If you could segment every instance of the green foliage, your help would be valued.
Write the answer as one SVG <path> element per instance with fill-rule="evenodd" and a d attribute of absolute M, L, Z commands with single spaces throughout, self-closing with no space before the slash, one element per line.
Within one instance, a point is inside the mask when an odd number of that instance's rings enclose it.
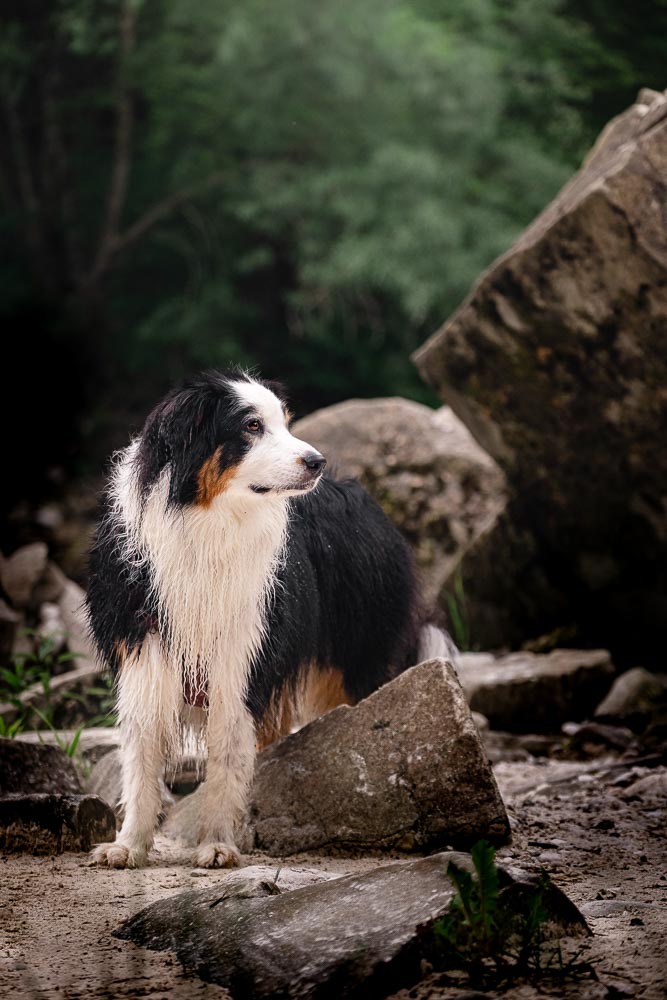
<path fill-rule="evenodd" d="M 44 304 L 44 336 L 57 341 L 64 366 L 80 367 L 88 453 L 110 444 L 99 432 L 137 417 L 167 384 L 192 368 L 236 361 L 285 377 L 303 409 L 353 395 L 401 394 L 432 401 L 407 356 L 459 302 L 480 270 L 501 252 L 569 177 L 596 129 L 584 120 L 588 89 L 578 59 L 596 60 L 596 40 L 583 18 L 565 15 L 565 0 L 456 0 L 443 6 L 430 0 L 295 0 L 204 3 L 120 0 L 34 0 L 28 22 L 23 4 L 9 0 L 0 16 L 0 86 L 8 140 L 0 154 L 5 193 L 0 229 L 11 252 L 0 259 L 0 300 L 11 321 L 36 294 Z"/>
<path fill-rule="evenodd" d="M 52 703 L 51 681 L 53 676 L 59 674 L 82 654 L 61 651 L 53 637 L 44 635 L 33 629 L 24 629 L 23 634 L 31 638 L 36 645 L 28 652 L 15 655 L 8 667 L 0 668 L 0 702 L 8 703 L 21 710 L 22 714 L 11 725 L 0 717 L 0 736 L 12 737 L 26 728 L 32 714 L 36 715 L 44 725 L 55 733 L 53 717 L 56 706 Z M 89 713 L 91 700 L 98 703 L 100 712 L 86 719 L 84 728 L 99 726 L 115 726 L 117 722 L 113 681 L 110 675 L 102 674 L 98 684 L 89 688 L 84 695 L 69 690 L 59 691 L 59 698 L 64 702 L 77 702 L 81 704 L 84 715 Z M 44 710 L 24 705 L 19 696 L 34 684 L 41 684 L 44 697 Z"/>
<path fill-rule="evenodd" d="M 454 579 L 453 590 L 445 593 L 448 611 L 448 621 L 452 636 L 459 650 L 463 652 L 471 650 L 471 642 L 470 623 L 464 587 L 461 573 L 457 572 Z"/>
<path fill-rule="evenodd" d="M 118 718 L 115 710 L 116 700 L 113 678 L 108 674 L 102 674 L 98 685 L 90 687 L 87 692 L 90 697 L 98 699 L 100 712 L 86 721 L 86 728 L 99 727 L 112 727 L 118 725 Z"/>
<path fill-rule="evenodd" d="M 86 727 L 80 725 L 76 730 L 72 738 L 68 740 L 53 725 L 48 716 L 33 706 L 33 710 L 43 723 L 48 730 L 53 734 L 57 745 L 68 757 L 73 758 L 79 745 L 81 734 Z M 38 735 L 40 742 L 44 742 L 39 730 Z"/>
<path fill-rule="evenodd" d="M 24 719 L 20 716 L 10 723 L 2 716 L 0 716 L 0 737 L 11 739 L 15 738 L 24 728 Z"/>
<path fill-rule="evenodd" d="M 35 644 L 34 648 L 24 653 L 16 654 L 8 666 L 0 668 L 0 701 L 9 703 L 18 708 L 23 707 L 19 695 L 34 684 L 41 683 L 45 693 L 48 697 L 51 676 L 60 673 L 81 654 L 59 650 L 59 645 L 52 636 L 43 634 L 33 629 L 23 629 L 22 634 L 32 639 Z"/>
<path fill-rule="evenodd" d="M 504 904 L 493 846 L 481 839 L 470 851 L 475 875 L 453 862 L 449 863 L 447 873 L 456 890 L 448 912 L 434 926 L 436 945 L 436 962 L 441 968 L 465 972 L 473 984 L 484 986 L 507 984 L 522 978 L 536 983 L 547 978 L 561 978 L 595 975 L 589 964 L 579 962 L 580 950 L 564 961 L 561 946 L 545 942 L 544 929 L 549 917 L 546 900 L 550 885 L 544 872 L 523 911 L 514 911 Z"/>

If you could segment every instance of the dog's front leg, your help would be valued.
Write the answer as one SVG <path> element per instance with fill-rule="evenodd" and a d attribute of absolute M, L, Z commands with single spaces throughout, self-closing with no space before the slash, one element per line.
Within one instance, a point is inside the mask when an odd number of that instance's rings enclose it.
<path fill-rule="evenodd" d="M 90 859 L 95 863 L 114 868 L 134 868 L 144 865 L 153 842 L 162 804 L 161 780 L 163 775 L 167 747 L 174 737 L 181 697 L 177 673 L 171 669 L 158 638 L 151 635 L 144 643 L 140 652 L 123 664 L 118 681 L 118 709 L 121 737 L 122 795 L 121 801 L 124 809 L 124 820 L 115 842 L 96 845 Z"/>
<path fill-rule="evenodd" d="M 207 740 L 208 746 L 207 775 L 202 790 L 195 862 L 200 867 L 230 867 L 242 864 L 240 854 L 235 845 L 235 832 L 245 813 L 248 791 L 253 775 L 255 752 L 255 735 L 252 717 L 243 704 L 230 706 L 230 700 L 222 697 L 210 699 Z"/>

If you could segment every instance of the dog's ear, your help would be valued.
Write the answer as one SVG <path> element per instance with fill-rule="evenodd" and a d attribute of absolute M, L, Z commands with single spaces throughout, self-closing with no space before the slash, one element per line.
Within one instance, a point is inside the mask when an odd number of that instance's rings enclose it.
<path fill-rule="evenodd" d="M 206 419 L 207 400 L 203 395 L 187 388 L 173 392 L 152 410 L 145 423 L 138 456 L 139 468 L 139 479 L 142 489 L 152 485 L 167 465 L 171 465 L 170 490 L 170 503 L 185 503 L 194 489 L 193 483 L 203 462 L 210 454 L 214 446 L 212 438 L 212 421 Z"/>
<path fill-rule="evenodd" d="M 284 385 L 280 382 L 276 380 L 266 380 L 262 379 L 262 384 L 277 396 L 283 404 L 287 402 L 287 391 Z"/>

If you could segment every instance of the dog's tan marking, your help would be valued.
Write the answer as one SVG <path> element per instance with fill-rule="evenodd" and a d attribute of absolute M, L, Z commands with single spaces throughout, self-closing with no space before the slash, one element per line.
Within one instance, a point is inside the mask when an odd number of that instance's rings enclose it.
<path fill-rule="evenodd" d="M 322 667 L 317 664 L 311 663 L 302 668 L 300 679 L 294 691 L 286 687 L 273 699 L 270 707 L 256 730 L 256 740 L 259 751 L 279 738 L 305 725 L 341 704 L 352 704 L 353 700 L 344 687 L 342 672 L 336 668 Z"/>
<path fill-rule="evenodd" d="M 224 492 L 236 473 L 238 465 L 231 466 L 220 473 L 219 464 L 222 446 L 218 446 L 213 455 L 204 462 L 198 475 L 197 505 L 208 508 L 217 496 Z"/>
<path fill-rule="evenodd" d="M 297 711 L 299 723 L 303 725 L 342 704 L 353 705 L 353 700 L 346 690 L 344 685 L 342 672 L 337 667 L 324 667 L 317 664 L 310 664 L 303 674 L 303 680 L 298 690 Z"/>
<path fill-rule="evenodd" d="M 259 751 L 280 737 L 288 734 L 293 730 L 295 721 L 295 701 L 292 691 L 285 688 L 273 700 L 267 712 L 256 729 L 256 743 Z"/>
<path fill-rule="evenodd" d="M 127 643 L 125 640 L 119 640 L 114 643 L 113 648 L 114 655 L 121 666 L 129 657 L 129 651 Z"/>

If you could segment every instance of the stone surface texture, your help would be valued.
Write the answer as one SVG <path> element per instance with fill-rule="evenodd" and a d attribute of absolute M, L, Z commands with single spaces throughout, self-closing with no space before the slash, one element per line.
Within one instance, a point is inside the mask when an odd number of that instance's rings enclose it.
<path fill-rule="evenodd" d="M 659 676 L 639 667 L 625 672 L 618 677 L 605 697 L 595 710 L 595 717 L 617 722 L 624 722 L 642 728 L 654 715 L 667 714 L 667 679 L 664 675 Z"/>
<path fill-rule="evenodd" d="M 322 451 L 336 474 L 356 477 L 375 498 L 411 544 L 422 574 L 427 598 L 433 600 L 454 570 L 462 554 L 473 541 L 494 522 L 505 503 L 505 480 L 499 467 L 479 445 L 449 407 L 433 410 L 421 404 L 401 398 L 349 400 L 315 412 L 295 424 L 292 433 Z"/>
<path fill-rule="evenodd" d="M 238 875 L 227 890 L 224 882 L 213 890 L 193 891 L 154 905 L 139 913 L 116 932 L 116 936 L 151 948 L 175 950 L 181 962 L 203 978 L 228 987 L 233 996 L 314 998 L 319 997 L 379 997 L 419 979 L 429 940 L 428 928 L 448 910 L 455 891 L 445 873 L 449 860 L 470 868 L 469 856 L 447 852 L 419 860 L 391 864 L 362 875 L 354 875 L 284 892 L 278 882 L 249 880 L 246 890 Z M 585 921 L 563 893 L 552 885 L 545 901 L 550 917 L 545 937 L 588 934 Z M 512 904 L 535 885 L 524 874 L 501 868 L 501 899 L 513 896 Z"/>
<path fill-rule="evenodd" d="M 509 838 L 506 814 L 475 725 L 452 665 L 435 659 L 410 669 L 354 707 L 342 706 L 266 749 L 259 759 L 251 796 L 250 815 L 256 847 L 279 854 L 324 847 L 394 847 L 408 850 L 472 844 L 482 836 L 499 843 Z"/>
<path fill-rule="evenodd" d="M 72 761 L 59 747 L 37 744 L 30 744 L 22 741 L 0 738 L 0 796 L 11 794 L 50 793 L 69 793 L 76 794 L 81 792 L 80 780 Z"/>
<path fill-rule="evenodd" d="M 474 641 L 486 649 L 518 644 L 562 626 L 574 625 L 585 643 L 609 645 L 619 663 L 657 666 L 665 644 L 667 616 L 667 449 L 657 446 L 656 430 L 667 425 L 667 95 L 646 91 L 635 105 L 608 125 L 577 174 L 507 252 L 484 273 L 460 308 L 414 356 L 418 369 L 507 473 L 511 499 L 505 513 L 467 554 L 461 569 Z"/>
<path fill-rule="evenodd" d="M 0 850 L 9 853 L 25 853 L 37 855 L 61 853 L 65 851 L 89 851 L 94 844 L 114 838 L 116 826 L 114 813 L 109 806 L 96 796 L 88 795 L 32 793 L 0 796 Z"/>
<path fill-rule="evenodd" d="M 604 650 L 586 650 L 558 649 L 546 654 L 519 652 L 499 657 L 484 653 L 461 654 L 457 666 L 459 677 L 471 708 L 487 717 L 492 729 L 521 733 L 559 732 L 563 722 L 583 720 L 592 715 L 596 705 L 613 681 L 614 669 L 608 652 Z"/>
<path fill-rule="evenodd" d="M 481 739 L 452 665 L 442 660 L 432 660 L 413 667 L 354 707 L 342 706 L 268 747 L 259 755 L 250 798 L 248 823 L 238 842 L 242 851 L 257 849 L 283 856 L 306 850 L 428 850 L 451 846 L 469 846 L 482 836 L 497 844 L 509 840 L 508 820 Z M 198 814 L 199 792 L 181 799 L 162 826 L 165 834 L 192 844 Z"/>
<path fill-rule="evenodd" d="M 36 542 L 17 549 L 10 557 L 4 558 L 0 564 L 0 582 L 5 593 L 15 608 L 23 608 L 30 604 L 34 589 L 46 571 L 48 550 L 46 544 L 42 542 Z"/>

